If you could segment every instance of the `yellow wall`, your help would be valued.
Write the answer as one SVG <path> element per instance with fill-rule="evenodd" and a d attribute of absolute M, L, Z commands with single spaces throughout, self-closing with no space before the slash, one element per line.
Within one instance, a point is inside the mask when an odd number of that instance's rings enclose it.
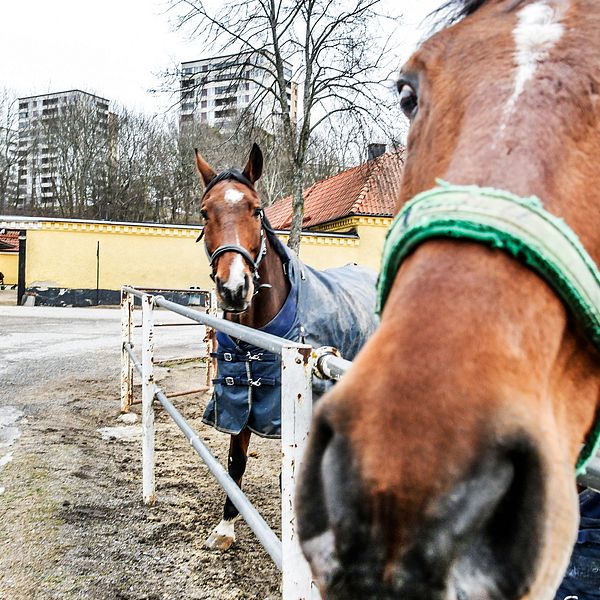
<path fill-rule="evenodd" d="M 373 269 L 379 271 L 384 241 L 392 219 L 387 217 L 353 216 L 333 222 L 323 226 L 318 226 L 313 230 L 318 231 L 335 233 L 356 230 L 360 239 L 360 245 L 355 262 Z"/>
<path fill-rule="evenodd" d="M 0 252 L 0 270 L 4 275 L 4 283 L 12 285 L 18 283 L 18 253 L 14 252 Z"/>
<path fill-rule="evenodd" d="M 193 230 L 173 227 L 166 228 L 138 225 L 69 223 L 52 222 L 43 224 L 42 229 L 27 231 L 27 254 L 26 287 L 40 286 L 74 288 L 96 288 L 96 254 L 99 241 L 99 288 L 117 290 L 124 284 L 145 287 L 187 288 L 191 286 L 210 287 L 206 258 L 202 247 L 194 242 L 199 232 Z"/>
<path fill-rule="evenodd" d="M 207 258 L 202 244 L 194 243 L 199 231 L 194 228 L 78 221 L 33 220 L 28 224 L 23 222 L 15 227 L 27 229 L 26 287 L 96 288 L 96 248 L 100 242 L 99 288 L 117 290 L 124 284 L 142 287 L 184 288 L 196 285 L 202 289 L 212 289 Z M 344 226 L 358 230 L 359 238 L 317 234 L 303 236 L 300 255 L 304 262 L 319 269 L 342 265 L 353 262 L 378 270 L 382 245 L 389 220 L 353 217 Z M 283 242 L 287 241 L 287 236 L 282 236 Z"/>

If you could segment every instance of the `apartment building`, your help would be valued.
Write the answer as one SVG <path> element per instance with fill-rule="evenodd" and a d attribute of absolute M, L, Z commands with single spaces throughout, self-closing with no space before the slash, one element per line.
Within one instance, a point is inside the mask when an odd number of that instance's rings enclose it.
<path fill-rule="evenodd" d="M 246 53 L 234 55 L 225 55 L 185 62 L 181 63 L 180 98 L 180 122 L 182 126 L 190 122 L 197 122 L 220 128 L 227 128 L 243 111 L 251 111 L 257 125 L 268 131 L 273 131 L 277 123 L 277 118 L 280 113 L 280 106 L 271 93 L 261 97 L 265 87 L 273 86 L 275 79 L 270 67 L 269 56 L 259 53 Z M 298 84 L 292 80 L 292 71 L 290 63 L 285 63 L 284 69 L 288 107 L 292 121 L 296 123 L 298 111 Z"/>
<path fill-rule="evenodd" d="M 93 131 L 99 140 L 108 139 L 110 126 L 109 115 L 109 100 L 77 89 L 53 93 L 19 98 L 18 145 L 18 195 L 20 204 L 33 204 L 45 206 L 54 204 L 60 184 L 57 166 L 58 160 L 58 139 L 63 145 L 68 142 L 66 138 L 67 120 L 71 132 L 76 133 L 78 128 Z"/>

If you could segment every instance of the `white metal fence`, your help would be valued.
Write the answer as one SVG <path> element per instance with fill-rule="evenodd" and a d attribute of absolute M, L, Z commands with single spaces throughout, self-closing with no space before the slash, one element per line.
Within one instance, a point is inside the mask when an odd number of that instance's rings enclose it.
<path fill-rule="evenodd" d="M 297 537 L 294 504 L 294 492 L 297 474 L 306 444 L 312 412 L 312 375 L 315 361 L 319 362 L 322 372 L 333 378 L 338 378 L 350 363 L 326 351 L 314 352 L 311 346 L 299 344 L 191 309 L 167 300 L 159 295 L 152 295 L 125 285 L 122 289 L 122 348 L 121 409 L 127 412 L 133 401 L 132 385 L 134 368 L 140 375 L 142 384 L 142 431 L 143 501 L 148 504 L 155 503 L 154 416 L 153 402 L 155 397 L 175 422 L 239 511 L 282 573 L 282 595 L 284 600 L 318 598 L 318 593 L 312 582 L 309 568 L 301 552 Z M 282 453 L 281 492 L 282 541 L 280 541 L 235 482 L 154 381 L 154 323 L 153 310 L 154 306 L 160 306 L 204 325 L 281 356 L 281 393 L 282 397 L 281 434 Z M 142 313 L 142 337 L 141 362 L 134 354 L 132 340 L 134 297 L 141 299 Z"/>

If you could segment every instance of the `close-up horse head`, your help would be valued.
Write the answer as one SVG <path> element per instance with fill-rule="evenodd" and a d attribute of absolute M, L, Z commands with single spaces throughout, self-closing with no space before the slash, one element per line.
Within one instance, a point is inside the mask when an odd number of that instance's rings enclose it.
<path fill-rule="evenodd" d="M 566 570 L 578 528 L 576 475 L 597 448 L 600 390 L 598 264 L 600 260 L 600 109 L 600 5 L 592 0 L 465 0 L 447 3 L 448 23 L 422 44 L 402 68 L 398 79 L 399 103 L 410 121 L 403 185 L 396 206 L 398 214 L 387 237 L 378 288 L 381 323 L 340 382 L 317 405 L 296 500 L 300 541 L 323 597 L 419 600 L 551 600 Z"/>
<path fill-rule="evenodd" d="M 205 188 L 200 208 L 204 223 L 203 235 L 216 289 L 219 305 L 223 310 L 234 313 L 244 312 L 249 306 L 255 291 L 259 266 L 266 252 L 266 239 L 262 224 L 262 214 L 261 202 L 254 186 L 262 174 L 263 158 L 260 148 L 254 143 L 248 162 L 242 172 L 233 169 L 217 174 L 196 149 L 196 164 Z"/>

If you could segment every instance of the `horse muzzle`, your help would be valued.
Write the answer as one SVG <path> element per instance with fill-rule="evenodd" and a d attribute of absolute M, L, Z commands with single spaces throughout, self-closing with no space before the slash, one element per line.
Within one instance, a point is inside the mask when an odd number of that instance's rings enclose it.
<path fill-rule="evenodd" d="M 362 599 L 443 600 L 519 600 L 529 591 L 539 554 L 544 500 L 539 460 L 534 448 L 523 438 L 513 439 L 485 452 L 442 495 L 428 497 L 417 511 L 394 490 L 373 489 L 368 477 L 360 474 L 360 465 L 349 441 L 321 421 L 313 431 L 303 466 L 297 498 L 297 510 L 301 545 L 324 598 L 342 600 Z"/>
<path fill-rule="evenodd" d="M 240 280 L 232 283 L 230 280 L 224 281 L 216 275 L 215 279 L 215 283 L 219 308 L 227 312 L 240 313 L 248 309 L 252 298 L 253 290 L 253 284 L 249 275 L 246 272 Z"/>

